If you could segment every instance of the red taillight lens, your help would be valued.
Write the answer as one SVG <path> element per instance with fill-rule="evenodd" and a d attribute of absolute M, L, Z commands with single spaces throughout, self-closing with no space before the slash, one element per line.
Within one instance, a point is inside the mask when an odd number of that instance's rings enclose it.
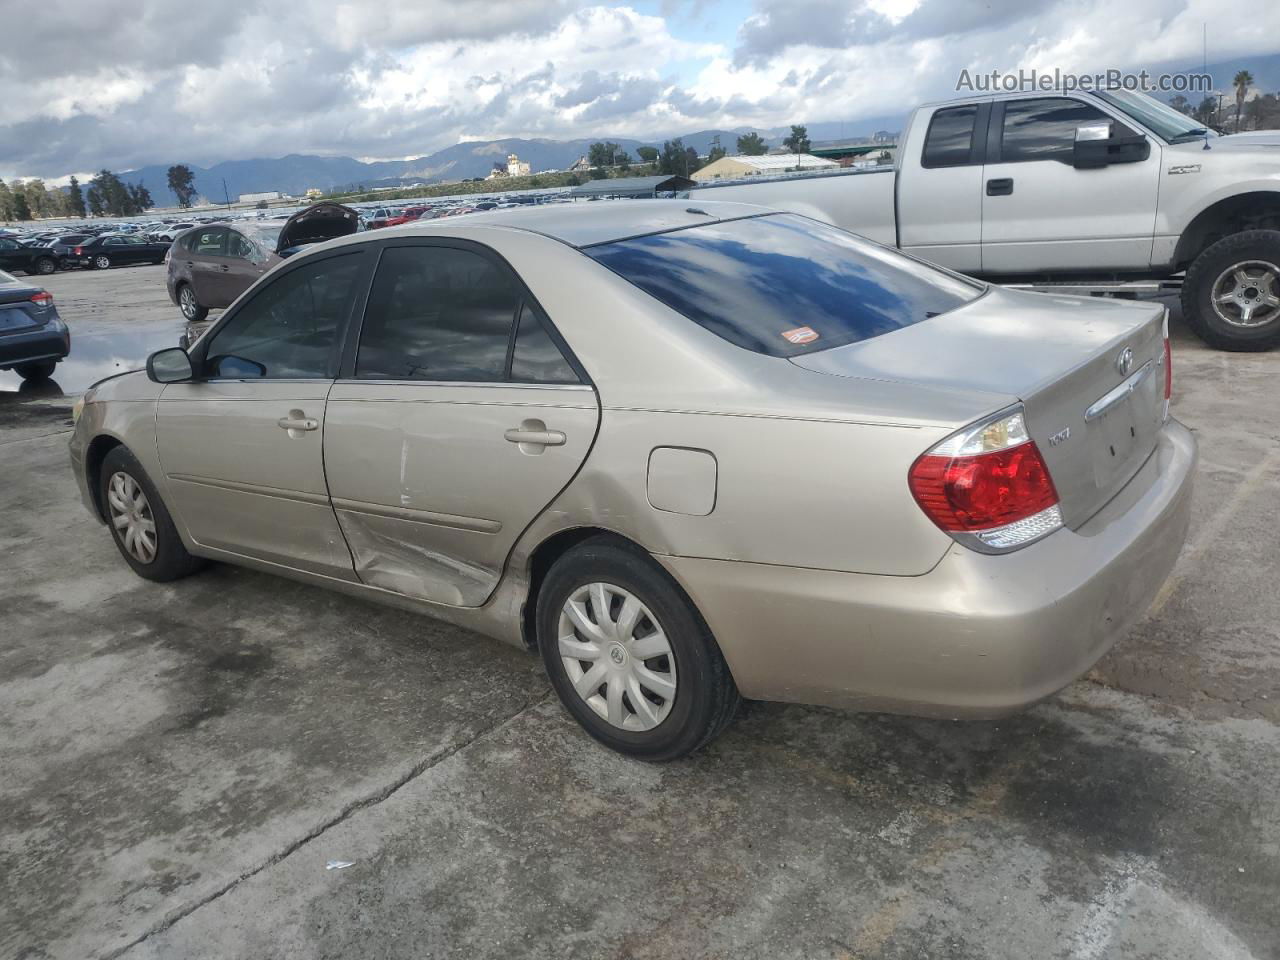
<path fill-rule="evenodd" d="M 30 297 L 30 301 L 42 307 L 47 308 L 53 306 L 53 296 L 46 291 L 42 291 Z"/>
<path fill-rule="evenodd" d="M 75 246 L 73 253 L 74 255 L 78 256 L 82 255 L 82 246 Z"/>
<path fill-rule="evenodd" d="M 927 454 L 916 461 L 909 474 L 911 491 L 927 515 L 942 529 L 949 532 L 971 532 L 1006 526 L 1044 511 L 1058 503 L 1057 493 L 1042 457 L 1034 442 L 1028 441 L 1017 446 L 993 452 L 961 457 Z"/>

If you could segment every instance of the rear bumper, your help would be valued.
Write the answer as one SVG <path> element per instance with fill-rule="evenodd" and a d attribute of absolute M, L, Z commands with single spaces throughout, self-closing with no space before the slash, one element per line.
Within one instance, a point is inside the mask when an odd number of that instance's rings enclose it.
<path fill-rule="evenodd" d="M 1075 531 L 1064 529 L 1014 554 L 988 557 L 954 545 L 934 569 L 921 577 L 872 576 L 727 561 L 666 557 L 658 558 L 686 589 L 715 635 L 744 697 L 941 717 L 990 717 L 1010 713 L 1048 697 L 1082 675 L 1143 616 L 1172 569 L 1186 537 L 1197 444 L 1177 421 L 1169 421 L 1147 463 L 1099 514 Z"/>
<path fill-rule="evenodd" d="M 32 330 L 0 335 L 0 369 L 7 369 L 21 364 L 49 359 L 60 360 L 68 355 L 70 348 L 70 336 L 68 328 L 61 320 L 55 318 Z"/>

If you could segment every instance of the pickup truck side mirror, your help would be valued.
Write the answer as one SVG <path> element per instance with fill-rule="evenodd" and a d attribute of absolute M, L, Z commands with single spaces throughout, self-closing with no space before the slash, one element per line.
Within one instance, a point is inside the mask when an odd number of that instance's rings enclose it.
<path fill-rule="evenodd" d="M 1076 128 L 1071 165 L 1077 169 L 1096 169 L 1119 163 L 1142 162 L 1150 156 L 1150 144 L 1146 136 L 1139 133 L 1132 133 L 1122 126 L 1121 133 L 1117 136 L 1113 123 L 1107 122 L 1083 125 Z"/>

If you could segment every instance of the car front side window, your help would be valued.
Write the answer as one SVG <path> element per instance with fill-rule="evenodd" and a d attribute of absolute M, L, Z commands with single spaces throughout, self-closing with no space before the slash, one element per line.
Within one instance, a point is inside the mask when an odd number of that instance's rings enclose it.
<path fill-rule="evenodd" d="M 336 375 L 341 330 L 345 324 L 362 258 L 357 253 L 305 263 L 270 282 L 213 334 L 202 369 L 206 377 L 242 379 L 328 379 Z"/>
<path fill-rule="evenodd" d="M 1112 122 L 1112 118 L 1100 110 L 1086 103 L 1065 98 L 1044 98 L 1012 101 L 1005 104 L 1001 140 L 1001 161 L 1006 163 L 1045 160 L 1068 162 L 1072 159 L 1076 129 L 1083 125 Z"/>

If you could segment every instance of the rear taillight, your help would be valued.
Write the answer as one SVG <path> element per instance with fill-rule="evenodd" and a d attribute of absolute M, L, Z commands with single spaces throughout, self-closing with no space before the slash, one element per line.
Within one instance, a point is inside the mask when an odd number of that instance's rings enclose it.
<path fill-rule="evenodd" d="M 74 249 L 73 253 L 76 257 L 82 255 L 82 247 L 77 245 Z"/>
<path fill-rule="evenodd" d="M 1162 418 L 1168 420 L 1171 397 L 1172 375 L 1171 346 L 1169 336 L 1169 326 L 1168 311 L 1166 310 L 1163 322 L 1163 353 L 1164 375 L 1163 402 Z"/>
<path fill-rule="evenodd" d="M 43 308 L 48 308 L 53 306 L 53 297 L 48 291 L 42 291 L 33 295 L 29 298 L 30 302 L 34 303 Z"/>
<path fill-rule="evenodd" d="M 1041 453 L 1027 433 L 1021 408 L 972 425 L 944 440 L 916 460 L 909 472 L 909 487 L 918 504 L 935 524 L 965 545 L 983 552 L 998 553 L 1022 547 L 1062 527 L 1058 495 Z"/>

